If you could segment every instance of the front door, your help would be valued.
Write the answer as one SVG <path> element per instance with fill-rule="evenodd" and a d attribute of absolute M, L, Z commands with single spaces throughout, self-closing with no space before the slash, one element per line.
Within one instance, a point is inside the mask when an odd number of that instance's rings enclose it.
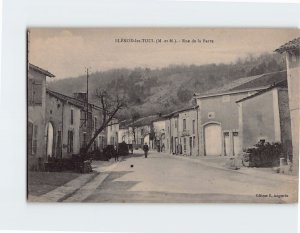
<path fill-rule="evenodd" d="M 240 151 L 240 144 L 238 132 L 233 132 L 233 155 L 237 155 Z"/>
<path fill-rule="evenodd" d="M 221 127 L 219 124 L 215 124 L 213 123 L 206 126 L 205 127 L 204 131 L 205 137 L 205 155 L 210 156 L 220 156 L 222 153 L 222 132 Z"/>
<path fill-rule="evenodd" d="M 229 156 L 230 154 L 230 139 L 229 132 L 224 132 L 224 149 L 225 155 Z"/>

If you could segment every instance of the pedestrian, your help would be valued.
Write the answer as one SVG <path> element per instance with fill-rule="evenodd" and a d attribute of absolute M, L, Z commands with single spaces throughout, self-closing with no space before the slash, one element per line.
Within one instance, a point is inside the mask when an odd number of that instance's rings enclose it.
<path fill-rule="evenodd" d="M 114 154 L 115 162 L 118 161 L 119 161 L 119 155 L 117 149 L 116 145 L 115 147 L 114 145 Z"/>
<path fill-rule="evenodd" d="M 144 154 L 145 154 L 145 158 L 147 158 L 147 153 L 148 155 L 149 148 L 146 142 L 143 146 Z"/>

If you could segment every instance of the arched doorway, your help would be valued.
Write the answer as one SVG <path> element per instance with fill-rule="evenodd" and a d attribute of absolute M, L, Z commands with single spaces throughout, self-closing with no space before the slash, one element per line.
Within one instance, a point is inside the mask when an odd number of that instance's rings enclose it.
<path fill-rule="evenodd" d="M 53 126 L 51 122 L 49 122 L 47 126 L 47 158 L 48 156 L 52 157 L 53 155 L 53 144 L 54 134 L 54 130 Z"/>
<path fill-rule="evenodd" d="M 222 153 L 222 132 L 221 127 L 219 124 L 215 123 L 210 123 L 204 127 L 204 131 L 205 147 L 205 155 L 210 156 L 220 156 Z"/>

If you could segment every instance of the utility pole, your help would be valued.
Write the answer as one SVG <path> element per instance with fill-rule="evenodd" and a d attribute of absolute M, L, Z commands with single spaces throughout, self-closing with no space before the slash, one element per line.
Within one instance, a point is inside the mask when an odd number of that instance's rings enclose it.
<path fill-rule="evenodd" d="M 88 98 L 89 92 L 88 93 L 89 85 L 89 68 L 86 68 L 86 75 L 87 73 L 86 80 L 86 103 L 87 107 L 86 116 L 86 127 L 88 127 L 88 117 L 89 105 L 88 100 L 89 96 Z"/>

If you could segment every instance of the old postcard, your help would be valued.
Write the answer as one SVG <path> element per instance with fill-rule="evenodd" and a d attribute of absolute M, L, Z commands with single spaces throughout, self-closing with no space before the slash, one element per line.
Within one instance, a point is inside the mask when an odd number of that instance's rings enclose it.
<path fill-rule="evenodd" d="M 29 202 L 41 202 L 178 203 L 293 203 L 298 201 L 299 131 L 300 112 L 299 107 L 300 77 L 300 29 L 161 28 L 28 28 L 27 37 L 27 197 Z"/>

